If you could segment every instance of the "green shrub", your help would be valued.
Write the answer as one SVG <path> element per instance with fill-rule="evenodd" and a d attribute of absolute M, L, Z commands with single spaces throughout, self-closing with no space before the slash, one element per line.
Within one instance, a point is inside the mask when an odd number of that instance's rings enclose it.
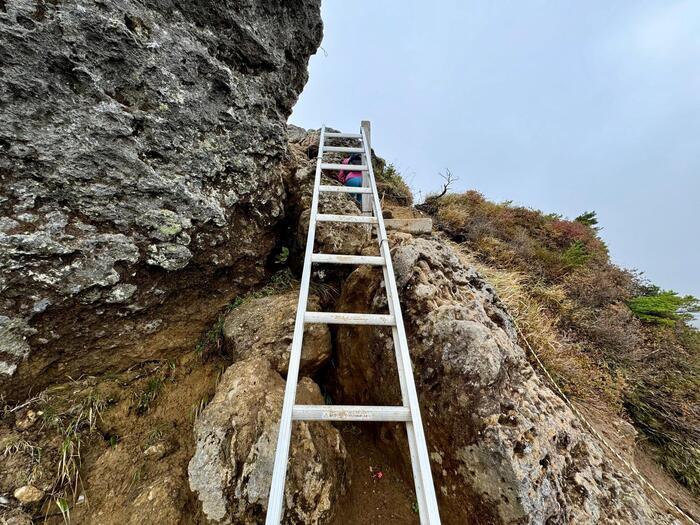
<path fill-rule="evenodd" d="M 413 202 L 413 196 L 411 190 L 403 179 L 394 165 L 385 161 L 378 157 L 373 157 L 373 167 L 376 179 L 378 190 L 381 196 L 390 200 L 401 206 L 411 206 Z"/>
<path fill-rule="evenodd" d="M 675 292 L 670 290 L 665 291 L 652 287 L 647 294 L 635 297 L 629 300 L 627 304 L 631 311 L 641 320 L 648 323 L 668 325 L 674 325 L 678 320 L 687 321 L 692 319 L 694 313 L 700 312 L 700 300 L 692 296 L 680 296 Z"/>
<path fill-rule="evenodd" d="M 582 266 L 589 260 L 591 256 L 585 245 L 582 241 L 575 241 L 566 249 L 562 255 L 562 257 L 565 267 L 572 268 Z"/>
<path fill-rule="evenodd" d="M 575 221 L 585 225 L 592 228 L 597 229 L 598 221 L 597 216 L 595 211 L 586 211 L 574 219 Z"/>

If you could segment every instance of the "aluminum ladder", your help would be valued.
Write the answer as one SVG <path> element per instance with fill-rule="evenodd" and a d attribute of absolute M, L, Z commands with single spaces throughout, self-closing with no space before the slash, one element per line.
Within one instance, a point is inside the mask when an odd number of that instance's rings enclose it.
<path fill-rule="evenodd" d="M 354 421 L 405 422 L 420 520 L 421 525 L 438 525 L 440 520 L 427 449 L 398 294 L 376 183 L 371 163 L 370 128 L 368 121 L 363 121 L 359 134 L 326 132 L 325 126 L 321 129 L 304 263 L 282 411 L 265 525 L 279 525 L 282 519 L 285 481 L 293 421 Z M 304 325 L 310 323 L 391 326 L 402 397 L 402 406 L 295 405 L 295 399 L 303 340 Z M 389 311 L 388 315 L 356 313 L 306 312 L 312 263 L 374 265 L 382 267 Z M 315 230 L 318 222 L 331 222 L 362 223 L 374 226 L 377 233 L 380 256 L 362 256 L 314 253 Z M 349 168 L 342 164 L 324 163 L 323 154 L 332 153 L 362 153 L 362 165 L 352 165 L 352 171 L 363 171 L 363 187 L 321 185 L 322 170 L 339 170 Z M 359 193 L 363 196 L 363 215 L 338 215 L 318 213 L 319 192 Z M 326 138 L 353 139 L 360 142 L 360 147 L 325 146 Z"/>

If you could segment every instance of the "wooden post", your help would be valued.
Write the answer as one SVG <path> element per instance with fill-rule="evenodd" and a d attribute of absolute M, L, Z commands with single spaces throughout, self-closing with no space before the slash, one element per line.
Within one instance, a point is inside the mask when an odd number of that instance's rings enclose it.
<path fill-rule="evenodd" d="M 372 199 L 371 194 L 362 194 L 361 203 L 362 213 L 368 215 L 372 215 Z M 367 142 L 367 151 L 369 151 L 371 157 L 371 126 L 370 121 L 362 121 L 361 126 L 365 131 L 365 135 Z M 370 187 L 370 181 L 367 172 L 362 172 L 362 187 Z M 368 159 L 364 153 L 362 159 L 363 164 L 368 165 L 371 163 L 371 158 Z"/>

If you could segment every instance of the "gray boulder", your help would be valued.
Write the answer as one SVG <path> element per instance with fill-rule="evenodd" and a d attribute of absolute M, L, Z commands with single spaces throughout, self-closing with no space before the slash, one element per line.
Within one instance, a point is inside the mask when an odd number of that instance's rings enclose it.
<path fill-rule="evenodd" d="M 196 450 L 189 464 L 189 484 L 200 500 L 204 514 L 211 522 L 243 525 L 264 523 L 284 392 L 284 381 L 265 358 L 251 358 L 232 365 L 224 374 L 213 399 L 195 422 Z M 312 422 L 298 422 L 293 425 L 291 449 L 285 489 L 285 514 L 283 523 L 306 524 L 327 523 L 332 516 L 335 502 L 346 487 L 347 453 L 339 432 L 330 423 Z M 308 378 L 302 378 L 298 386 L 296 403 L 301 404 L 322 404 L 323 400 L 317 385 Z"/>
<path fill-rule="evenodd" d="M 638 484 L 608 458 L 599 443 L 585 431 L 567 406 L 537 377 L 518 344 L 513 322 L 493 290 L 472 268 L 463 266 L 453 249 L 440 241 L 393 234 L 393 258 L 438 496 L 445 523 L 468 523 L 475 514 L 488 523 L 520 524 L 565 523 L 589 524 L 600 523 L 676 523 L 675 518 L 654 504 Z M 337 375 L 333 396 L 341 404 L 398 404 L 400 396 L 390 333 L 367 327 L 339 327 Z M 386 301 L 380 272 L 366 267 L 357 269 L 345 283 L 339 302 L 341 311 L 386 313 Z M 406 438 L 398 436 L 397 443 L 402 444 Z"/>
<path fill-rule="evenodd" d="M 226 344 L 235 361 L 251 357 L 264 357 L 269 360 L 273 368 L 281 374 L 287 374 L 295 321 L 299 290 L 293 289 L 282 294 L 250 299 L 228 314 L 223 325 L 223 333 Z M 309 324 L 305 326 L 300 371 L 301 375 L 311 375 L 327 362 L 331 355 L 331 335 L 327 325 L 319 324 Z M 320 310 L 318 297 L 313 294 L 308 297 L 308 310 Z"/>
<path fill-rule="evenodd" d="M 286 147 L 286 120 L 307 78 L 307 61 L 321 41 L 320 0 L 174 3 L 166 0 L 98 2 L 75 0 L 60 3 L 6 0 L 0 9 L 0 99 L 0 297 L 0 390 L 19 398 L 31 384 L 36 391 L 59 376 L 95 373 L 190 347 L 216 311 L 243 289 L 261 281 L 264 273 L 260 265 L 275 244 L 275 224 L 282 218 L 285 193 L 280 167 Z"/>

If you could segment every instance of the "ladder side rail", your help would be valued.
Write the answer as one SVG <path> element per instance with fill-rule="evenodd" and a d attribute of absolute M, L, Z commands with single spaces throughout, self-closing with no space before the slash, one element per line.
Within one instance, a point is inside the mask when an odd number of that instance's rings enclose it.
<path fill-rule="evenodd" d="M 415 490 L 419 513 L 419 520 L 421 525 L 429 525 L 423 479 L 419 465 L 416 440 L 414 431 L 413 418 L 405 423 L 405 428 L 408 444 Z M 409 408 L 407 387 L 405 378 L 406 370 L 399 344 L 397 325 L 392 325 L 392 339 L 401 393 L 402 405 Z M 390 256 L 387 242 L 382 241 L 387 237 L 381 208 L 376 208 L 377 219 L 384 228 L 384 233 L 377 229 L 377 240 L 379 244 L 380 254 L 383 260 Z M 396 309 L 392 298 L 391 289 L 388 285 L 390 279 L 386 263 L 382 267 L 383 276 L 387 298 L 387 303 L 390 316 L 394 317 Z M 371 184 L 370 187 L 377 187 Z M 409 374 L 411 370 L 409 365 Z"/>
<path fill-rule="evenodd" d="M 370 121 L 361 121 L 362 148 L 365 150 L 362 155 L 362 162 L 364 165 L 368 165 L 372 163 L 371 152 L 371 130 Z M 373 210 L 371 194 L 361 195 L 361 204 L 362 214 L 371 215 Z M 366 171 L 362 171 L 362 187 L 369 187 L 370 183 L 368 175 Z"/>
<path fill-rule="evenodd" d="M 423 477 L 419 467 L 414 427 L 412 419 L 406 423 L 406 433 L 409 446 L 409 451 L 419 513 L 419 517 L 421 525 L 429 524 L 427 513 L 427 507 L 424 488 Z M 392 337 L 397 368 L 397 373 L 399 380 L 403 406 L 408 406 L 408 398 L 405 377 L 405 369 L 398 342 L 398 332 L 396 326 L 392 326 Z M 394 310 L 392 301 L 387 294 L 390 315 L 394 316 Z M 383 266 L 384 282 L 387 283 L 388 279 L 386 266 Z M 385 290 L 389 289 L 385 283 Z"/>
<path fill-rule="evenodd" d="M 415 434 L 412 419 L 407 422 L 405 427 L 407 439 L 409 446 L 409 451 L 419 513 L 419 518 L 421 525 L 429 524 L 427 513 L 427 507 L 423 485 L 423 477 L 419 467 Z M 402 399 L 402 405 L 408 407 L 408 399 L 404 364 L 399 345 L 398 332 L 396 326 L 392 326 L 392 338 Z M 389 278 L 385 264 L 382 268 L 388 307 L 390 315 L 394 316 L 395 310 L 390 289 L 387 285 Z M 387 244 L 380 241 L 380 249 L 382 244 Z"/>
<path fill-rule="evenodd" d="M 315 174 L 304 262 L 291 351 L 290 356 L 283 404 L 270 489 L 265 525 L 279 525 L 282 520 L 284 492 L 293 421 L 292 416 L 295 399 L 302 350 L 304 327 L 304 318 L 307 307 L 311 270 L 312 256 L 315 238 L 316 220 L 319 198 L 319 189 L 321 178 L 321 168 L 325 135 L 325 125 L 320 132 L 316 170 Z"/>
<path fill-rule="evenodd" d="M 433 525 L 440 524 L 440 520 L 425 437 L 408 347 L 401 311 L 390 252 L 375 179 L 372 165 L 370 161 L 367 164 L 373 200 L 375 214 L 377 218 L 377 225 L 381 254 L 385 259 L 385 267 L 388 278 L 385 285 L 390 301 L 393 305 L 397 336 L 397 341 L 401 354 L 407 390 L 408 404 L 411 411 L 414 435 L 416 440 L 418 461 L 425 499 L 428 524 Z M 365 149 L 365 155 L 371 156 L 365 136 L 365 129 L 361 127 L 362 142 Z"/>

